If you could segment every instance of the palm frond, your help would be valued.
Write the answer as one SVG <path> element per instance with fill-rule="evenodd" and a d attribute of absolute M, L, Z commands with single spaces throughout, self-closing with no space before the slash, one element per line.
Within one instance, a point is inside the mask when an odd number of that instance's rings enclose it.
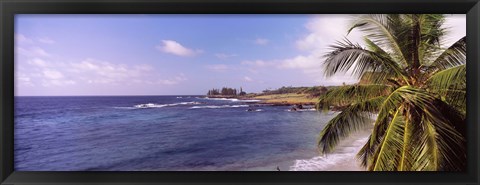
<path fill-rule="evenodd" d="M 447 33 L 447 29 L 443 25 L 445 21 L 445 16 L 441 14 L 421 14 L 420 17 L 421 28 L 420 31 L 421 35 L 421 39 L 419 47 L 419 54 L 422 65 L 428 65 L 428 62 L 435 60 L 435 58 L 439 56 L 440 53 L 438 52 L 443 50 L 439 47 L 443 44 L 442 39 Z"/>
<path fill-rule="evenodd" d="M 466 63 L 466 37 L 463 37 L 457 41 L 448 48 L 435 59 L 429 66 L 431 66 L 430 71 L 435 70 L 442 70 L 457 66 L 462 65 Z"/>
<path fill-rule="evenodd" d="M 370 14 L 362 16 L 355 21 L 353 25 L 348 31 L 349 34 L 353 29 L 359 29 L 364 32 L 369 39 L 381 46 L 385 46 L 389 48 L 393 53 L 396 59 L 402 63 L 402 65 L 407 66 L 407 55 L 402 43 L 400 42 L 408 40 L 404 38 L 408 30 L 405 27 L 403 23 L 402 16 L 393 14 L 389 15 L 385 14 Z"/>
<path fill-rule="evenodd" d="M 359 130 L 363 129 L 367 126 L 373 122 L 372 115 L 370 112 L 377 110 L 384 100 L 385 98 L 384 96 L 380 96 L 365 101 L 353 104 L 349 106 L 335 117 L 328 122 L 320 134 L 318 145 L 321 153 L 328 153 L 332 152 L 340 140 L 347 137 L 352 133 Z"/>
<path fill-rule="evenodd" d="M 434 94 L 429 93 L 425 90 L 408 87 L 400 91 L 405 105 L 410 106 L 411 110 L 407 112 L 408 121 L 413 121 L 413 132 L 410 136 L 412 137 L 410 143 L 416 143 L 409 148 L 412 148 L 411 156 L 411 168 L 408 170 L 451 170 L 458 171 L 465 169 L 466 155 L 465 149 L 466 147 L 464 138 L 460 132 L 463 121 L 460 114 L 455 114 L 455 110 L 441 100 L 435 98 Z M 443 111 L 451 111 L 452 115 L 444 116 Z M 414 118 L 421 118 L 418 121 Z M 373 161 L 374 164 L 379 161 Z"/>
<path fill-rule="evenodd" d="M 393 117 L 386 131 L 386 134 L 378 148 L 376 154 L 372 157 L 376 158 L 371 166 L 371 170 L 376 171 L 395 171 L 401 160 L 404 143 L 404 138 L 405 118 L 402 114 L 403 108 L 399 107 Z"/>
<path fill-rule="evenodd" d="M 412 169 L 415 170 L 434 170 L 461 171 L 466 169 L 466 144 L 463 135 L 457 131 L 457 129 L 453 126 L 461 123 L 453 123 L 449 120 L 445 118 L 437 107 L 438 105 L 431 104 L 426 106 L 423 112 L 423 121 L 417 126 L 417 130 L 421 130 L 424 131 L 414 135 L 420 136 L 414 140 L 417 144 L 413 151 L 414 161 Z"/>
<path fill-rule="evenodd" d="M 431 76 L 427 81 L 428 88 L 433 92 L 438 93 L 444 96 L 444 95 L 450 91 L 447 90 L 464 90 L 463 87 L 465 85 L 466 81 L 466 65 L 464 64 L 458 66 L 446 69 L 438 72 Z"/>
<path fill-rule="evenodd" d="M 359 44 L 354 44 L 348 40 L 343 41 L 345 42 L 337 42 L 337 44 L 332 46 L 332 51 L 324 56 L 326 59 L 324 63 L 324 67 L 325 75 L 328 77 L 340 72 L 346 72 L 350 70 L 353 70 L 353 75 L 359 78 L 367 72 L 377 73 L 375 81 L 380 82 L 385 80 L 389 77 L 396 76 L 401 77 L 405 77 L 405 75 L 397 63 L 387 56 L 389 55 L 382 55 L 372 51 L 362 48 Z"/>
<path fill-rule="evenodd" d="M 327 108 L 332 105 L 337 106 L 347 105 L 356 102 L 360 102 L 374 97 L 388 95 L 393 89 L 390 85 L 376 84 L 369 84 L 367 85 L 349 85 L 336 87 L 329 90 L 324 95 L 320 96 L 319 101 L 320 107 Z"/>

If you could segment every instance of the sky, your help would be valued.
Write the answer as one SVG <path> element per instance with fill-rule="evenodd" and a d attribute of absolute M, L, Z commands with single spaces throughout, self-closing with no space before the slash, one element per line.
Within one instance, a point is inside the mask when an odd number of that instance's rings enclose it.
<path fill-rule="evenodd" d="M 340 74 L 327 78 L 323 73 L 323 56 L 330 50 L 328 46 L 345 37 L 354 42 L 362 44 L 362 33 L 355 31 L 347 35 L 347 31 L 356 15 L 63 15 L 59 14 L 47 15 L 15 15 L 15 96 L 65 96 L 88 95 L 204 95 L 209 89 L 223 87 L 242 88 L 247 92 L 260 92 L 266 89 L 274 89 L 284 86 L 306 86 L 351 84 L 359 81 L 348 74 Z M 448 15 L 445 25 L 451 30 L 446 39 L 446 46 L 466 35 L 466 15 Z"/>

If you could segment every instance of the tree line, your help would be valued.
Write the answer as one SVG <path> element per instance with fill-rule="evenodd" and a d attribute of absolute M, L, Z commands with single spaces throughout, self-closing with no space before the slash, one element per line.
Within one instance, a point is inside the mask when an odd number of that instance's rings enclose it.
<path fill-rule="evenodd" d="M 218 89 L 214 88 L 208 91 L 207 94 L 209 96 L 218 95 L 231 96 L 235 96 L 240 95 L 238 96 L 246 95 L 246 91 L 245 93 L 241 87 L 240 88 L 239 92 L 236 88 L 232 88 L 224 87 L 220 89 Z"/>

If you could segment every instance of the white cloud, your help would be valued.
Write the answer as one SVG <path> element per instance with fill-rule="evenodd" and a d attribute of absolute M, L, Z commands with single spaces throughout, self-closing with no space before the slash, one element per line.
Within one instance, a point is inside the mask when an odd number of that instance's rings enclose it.
<path fill-rule="evenodd" d="M 61 72 L 54 70 L 44 70 L 43 72 L 44 76 L 48 79 L 51 79 L 56 80 L 64 78 L 64 76 Z"/>
<path fill-rule="evenodd" d="M 257 38 L 254 42 L 255 44 L 260 45 L 267 45 L 269 42 L 269 40 L 264 38 Z"/>
<path fill-rule="evenodd" d="M 181 73 L 175 77 L 175 80 L 178 81 L 184 81 L 188 80 L 188 79 L 184 73 Z"/>
<path fill-rule="evenodd" d="M 33 86 L 37 84 L 47 87 L 52 86 L 63 86 L 79 84 L 88 85 L 88 84 L 111 85 L 129 85 L 141 83 L 157 85 L 171 85 L 178 84 L 184 81 L 188 80 L 186 74 L 180 73 L 169 78 L 163 78 L 161 74 L 158 74 L 152 66 L 141 64 L 137 65 L 117 64 L 105 61 L 89 58 L 76 62 L 54 62 L 48 61 L 38 58 L 30 58 L 23 62 L 18 62 L 18 68 L 16 72 L 16 81 L 23 86 Z M 23 66 L 27 64 L 30 66 Z"/>
<path fill-rule="evenodd" d="M 51 55 L 41 48 L 39 47 L 35 47 L 31 50 L 33 53 L 33 55 L 39 55 L 37 56 L 47 57 L 51 56 Z"/>
<path fill-rule="evenodd" d="M 279 68 L 294 69 L 307 69 L 322 68 L 322 64 L 323 62 L 322 58 L 313 54 L 309 55 L 305 55 L 307 56 L 301 55 L 297 56 L 293 58 L 283 60 L 283 62 L 278 66 Z"/>
<path fill-rule="evenodd" d="M 215 56 L 216 57 L 223 60 L 233 57 L 235 57 L 238 55 L 234 54 L 230 54 L 220 53 L 216 53 Z"/>
<path fill-rule="evenodd" d="M 350 34 L 347 35 L 347 30 L 350 28 L 353 17 L 349 15 L 322 15 L 315 17 L 305 25 L 305 27 L 309 33 L 302 38 L 296 41 L 296 45 L 298 49 L 302 50 L 325 53 L 328 51 L 330 45 L 334 43 L 339 40 L 343 40 L 345 37 L 355 43 L 363 43 L 362 34 L 354 29 Z"/>
<path fill-rule="evenodd" d="M 255 61 L 242 61 L 241 63 L 242 65 L 246 65 L 258 67 L 264 67 L 271 66 L 275 64 L 275 62 L 271 61 L 257 60 L 253 60 Z"/>
<path fill-rule="evenodd" d="M 220 72 L 225 72 L 231 68 L 227 65 L 223 64 L 218 64 L 216 65 L 211 65 L 205 66 L 209 69 L 213 71 Z"/>
<path fill-rule="evenodd" d="M 47 62 L 46 62 L 43 60 L 39 58 L 34 58 L 30 60 L 29 61 L 28 63 L 32 65 L 42 67 L 46 67 L 48 65 Z"/>
<path fill-rule="evenodd" d="M 450 46 L 461 38 L 465 36 L 466 36 L 466 15 L 464 14 L 456 14 L 452 15 L 447 15 L 446 18 L 445 22 L 444 27 L 447 28 L 449 33 L 445 39 L 444 45 L 447 47 Z"/>
<path fill-rule="evenodd" d="M 51 54 L 47 52 L 43 49 L 39 47 L 31 47 L 27 49 L 22 47 L 18 47 L 16 48 L 15 49 L 15 53 L 19 54 L 20 55 L 31 57 L 50 57 L 51 55 Z"/>
<path fill-rule="evenodd" d="M 34 84 L 32 82 L 31 78 L 27 75 L 21 72 L 15 72 L 15 84 L 18 84 L 20 86 L 34 86 Z"/>
<path fill-rule="evenodd" d="M 72 85 L 76 84 L 76 82 L 72 80 L 57 80 L 51 79 L 53 80 L 44 80 L 42 81 L 42 85 L 46 87 L 53 86 L 61 86 Z"/>
<path fill-rule="evenodd" d="M 162 44 L 155 47 L 159 50 L 163 52 L 173 54 L 178 56 L 189 57 L 194 56 L 203 52 L 202 50 L 195 50 L 185 47 L 179 43 L 175 41 L 171 40 L 162 40 Z"/>
<path fill-rule="evenodd" d="M 156 81 L 148 81 L 150 80 L 143 82 L 136 82 L 139 83 L 144 83 L 152 85 L 158 85 L 156 84 L 165 85 L 175 85 L 180 83 L 181 82 L 188 80 L 188 79 L 185 74 L 181 73 L 170 79 L 160 79 Z"/>
<path fill-rule="evenodd" d="M 245 75 L 244 80 L 248 82 L 252 82 L 253 80 L 253 79 L 247 76 L 246 77 Z"/>
<path fill-rule="evenodd" d="M 108 62 L 89 58 L 89 59 L 84 60 L 79 63 L 75 63 L 71 64 L 73 72 L 84 74 L 80 76 L 89 75 L 88 83 L 113 83 L 120 84 L 128 81 L 142 76 L 148 72 L 152 70 L 152 67 L 145 65 L 140 65 L 130 66 L 123 64 L 115 64 Z"/>
<path fill-rule="evenodd" d="M 29 38 L 24 35 L 19 33 L 15 33 L 14 36 L 15 42 L 18 43 L 33 43 L 33 40 Z"/>
<path fill-rule="evenodd" d="M 37 40 L 42 43 L 47 44 L 52 44 L 56 42 L 50 38 L 46 37 L 41 37 L 43 38 L 38 38 Z"/>
<path fill-rule="evenodd" d="M 301 70 L 310 77 L 317 83 L 327 85 L 338 85 L 344 82 L 347 83 L 354 83 L 359 80 L 349 74 L 338 74 L 329 78 L 325 78 L 323 70 L 324 55 L 330 51 L 330 45 L 337 41 L 346 38 L 355 43 L 363 43 L 362 34 L 355 30 L 348 35 L 347 36 L 347 31 L 351 24 L 351 20 L 353 17 L 346 15 L 323 15 L 315 17 L 304 26 L 308 32 L 306 35 L 296 41 L 296 47 L 300 50 L 307 52 L 306 54 L 296 56 L 291 58 L 283 59 L 277 67 L 283 69 Z"/>

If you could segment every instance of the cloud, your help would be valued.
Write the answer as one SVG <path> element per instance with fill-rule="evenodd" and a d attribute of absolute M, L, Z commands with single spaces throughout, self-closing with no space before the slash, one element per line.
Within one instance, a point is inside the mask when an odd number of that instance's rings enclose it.
<path fill-rule="evenodd" d="M 352 22 L 353 17 L 349 15 L 320 15 L 322 16 L 317 16 L 310 20 L 305 26 L 308 32 L 303 38 L 297 40 L 296 45 L 298 49 L 306 51 L 322 52 L 324 53 L 328 51 L 330 45 L 339 40 L 343 40 L 343 38 L 347 38 L 355 43 L 363 43 L 362 34 L 356 30 L 354 30 L 349 34 L 347 36 L 347 31 L 350 27 Z"/>
<path fill-rule="evenodd" d="M 264 38 L 257 38 L 254 42 L 255 44 L 260 45 L 267 45 L 269 42 L 269 40 Z"/>
<path fill-rule="evenodd" d="M 461 38 L 466 35 L 466 15 L 464 14 L 455 14 L 453 15 L 447 15 L 446 18 L 445 22 L 444 27 L 448 29 L 448 34 L 445 38 L 444 46 L 448 47 L 450 46 Z"/>
<path fill-rule="evenodd" d="M 51 79 L 56 80 L 64 78 L 64 76 L 61 72 L 54 70 L 44 70 L 43 72 L 44 76 L 48 79 Z"/>
<path fill-rule="evenodd" d="M 293 58 L 286 59 L 282 61 L 280 65 L 278 66 L 279 68 L 290 69 L 307 69 L 305 70 L 317 68 L 322 68 L 322 57 L 312 54 L 310 55 L 300 55 Z"/>
<path fill-rule="evenodd" d="M 153 67 L 145 64 L 134 65 L 118 64 L 91 58 L 84 59 L 77 62 L 54 62 L 37 58 L 31 58 L 26 60 L 27 62 L 18 62 L 18 68 L 16 72 L 16 80 L 23 86 L 34 86 L 38 84 L 46 87 L 51 86 L 63 86 L 79 84 L 88 85 L 129 85 L 143 83 L 143 84 L 166 85 L 171 85 L 178 84 L 189 79 L 182 73 L 166 78 L 157 73 Z M 24 65 L 28 63 L 28 67 Z"/>
<path fill-rule="evenodd" d="M 308 22 L 305 26 L 307 33 L 295 42 L 296 48 L 307 53 L 289 58 L 280 60 L 281 62 L 277 67 L 281 69 L 285 69 L 300 70 L 312 78 L 317 83 L 328 85 L 338 85 L 344 82 L 347 83 L 355 83 L 359 80 L 349 74 L 338 74 L 332 77 L 328 78 L 325 77 L 323 70 L 324 55 L 330 51 L 330 45 L 339 40 L 346 38 L 355 43 L 363 44 L 362 34 L 355 30 L 348 35 L 347 36 L 347 31 L 351 24 L 351 20 L 353 17 L 346 15 L 324 15 L 315 17 Z"/>
<path fill-rule="evenodd" d="M 61 72 L 56 70 L 50 69 L 46 69 L 42 71 L 43 76 L 43 80 L 42 78 L 41 81 L 42 86 L 48 87 L 51 86 L 63 86 L 76 84 L 76 82 L 74 80 L 65 78 L 64 74 Z"/>
<path fill-rule="evenodd" d="M 14 39 L 16 43 L 33 43 L 33 40 L 29 38 L 24 35 L 19 33 L 15 33 L 14 35 Z"/>
<path fill-rule="evenodd" d="M 209 69 L 213 71 L 220 72 L 225 72 L 231 68 L 227 65 L 223 64 L 218 64 L 216 65 L 211 65 L 205 66 Z"/>
<path fill-rule="evenodd" d="M 31 57 L 50 57 L 51 55 L 51 54 L 47 52 L 43 49 L 39 47 L 31 47 L 27 49 L 22 47 L 18 47 L 16 48 L 15 49 L 15 53 L 19 54 L 20 55 Z"/>
<path fill-rule="evenodd" d="M 53 44 L 56 42 L 50 38 L 46 37 L 41 37 L 43 38 L 38 38 L 37 40 L 42 43 L 47 44 Z"/>
<path fill-rule="evenodd" d="M 93 59 L 89 58 L 79 63 L 75 63 L 71 64 L 73 72 L 78 74 L 74 76 L 89 76 L 85 78 L 81 79 L 90 84 L 99 84 L 122 85 L 127 85 L 135 83 L 145 84 L 166 85 L 170 85 L 179 84 L 180 82 L 188 80 L 185 74 L 181 73 L 173 77 L 169 78 L 163 78 L 157 73 L 153 67 L 145 64 L 136 65 L 116 64 L 110 62 Z"/>
<path fill-rule="evenodd" d="M 202 50 L 195 50 L 185 47 L 179 43 L 175 41 L 171 40 L 162 40 L 162 44 L 155 47 L 159 50 L 163 52 L 185 57 L 190 57 L 194 56 L 203 52 Z"/>
<path fill-rule="evenodd" d="M 265 67 L 275 65 L 275 62 L 271 61 L 257 60 L 253 60 L 255 61 L 242 61 L 241 64 L 244 65 L 259 67 Z"/>
<path fill-rule="evenodd" d="M 47 62 L 46 62 L 43 60 L 39 58 L 34 58 L 28 61 L 29 64 L 41 67 L 46 67 L 48 65 Z"/>
<path fill-rule="evenodd" d="M 216 53 L 215 56 L 216 57 L 220 59 L 224 60 L 229 58 L 239 56 L 235 54 Z"/>
<path fill-rule="evenodd" d="M 245 75 L 244 80 L 248 82 L 252 82 L 253 80 L 253 79 L 247 76 L 246 77 Z"/>
<path fill-rule="evenodd" d="M 23 73 L 19 72 L 15 72 L 15 84 L 18 84 L 20 86 L 34 86 L 34 85 L 31 80 L 31 78 L 27 75 Z"/>
<path fill-rule="evenodd" d="M 119 84 L 126 83 L 130 81 L 130 79 L 134 79 L 142 77 L 152 71 L 152 67 L 145 65 L 137 65 L 131 66 L 123 64 L 115 64 L 108 62 L 90 58 L 85 60 L 84 60 L 79 63 L 75 63 L 71 64 L 73 73 L 80 73 L 75 76 L 89 76 L 88 79 L 83 79 L 89 83 L 104 83 Z M 84 77 L 82 78 L 88 78 Z"/>
<path fill-rule="evenodd" d="M 188 80 L 188 79 L 185 74 L 181 73 L 170 79 L 161 79 L 154 81 L 148 81 L 142 82 L 140 81 L 136 83 L 144 83 L 152 85 L 158 85 L 156 84 L 167 85 L 172 85 L 179 84 L 180 82 Z"/>

